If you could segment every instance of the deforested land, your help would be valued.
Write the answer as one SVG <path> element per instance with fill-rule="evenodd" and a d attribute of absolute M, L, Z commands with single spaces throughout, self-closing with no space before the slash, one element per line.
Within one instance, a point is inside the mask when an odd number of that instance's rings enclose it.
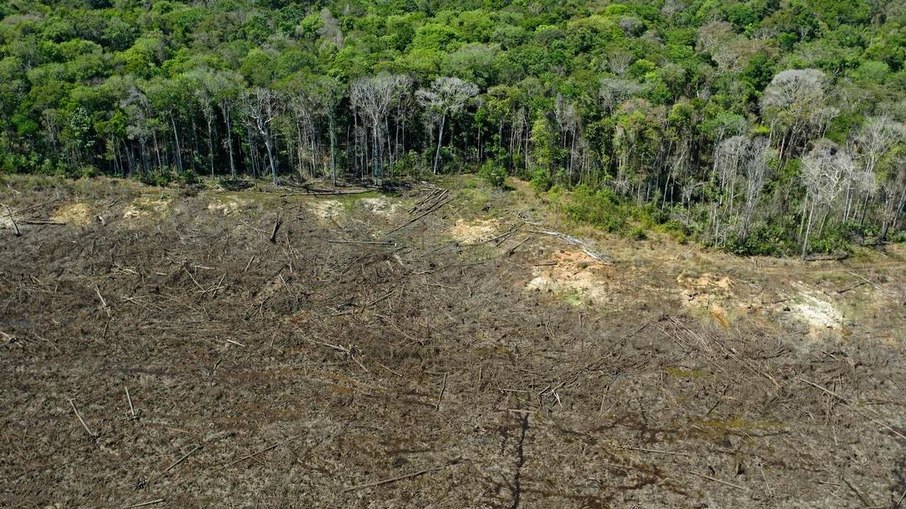
<path fill-rule="evenodd" d="M 38 0 L 0 1 L 0 507 L 618 508 L 623 507 L 906 508 L 906 3 L 898 0 Z"/>
<path fill-rule="evenodd" d="M 401 186 L 391 193 L 346 186 L 328 194 L 262 185 L 245 190 L 158 188 L 121 180 L 8 179 L 0 194 L 9 211 L 0 227 L 0 296 L 2 439 L 0 499 L 5 507 L 120 507 L 152 502 L 164 507 L 621 507 L 629 505 L 664 507 L 896 507 L 904 486 L 903 349 L 906 318 L 906 250 L 900 245 L 858 250 L 844 261 L 740 257 L 654 233 L 644 240 L 626 239 L 571 220 L 524 182 L 511 180 L 508 191 L 465 176 Z"/>

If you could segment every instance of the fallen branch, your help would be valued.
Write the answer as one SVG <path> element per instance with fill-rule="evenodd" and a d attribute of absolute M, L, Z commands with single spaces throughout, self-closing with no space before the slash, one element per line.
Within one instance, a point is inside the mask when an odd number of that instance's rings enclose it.
<path fill-rule="evenodd" d="M 510 256 L 515 253 L 516 250 L 528 241 L 532 237 L 527 237 L 520 242 L 506 251 L 506 256 Z M 556 262 L 553 264 L 556 265 Z"/>
<path fill-rule="evenodd" d="M 749 491 L 749 489 L 743 486 L 726 481 L 702 474 L 699 474 L 695 472 L 689 472 L 694 475 L 728 486 L 745 491 Z"/>
<path fill-rule="evenodd" d="M 361 241 L 349 240 L 333 239 L 329 239 L 325 242 L 337 244 L 351 244 L 374 245 L 383 245 L 394 246 L 395 244 L 389 241 Z"/>
<path fill-rule="evenodd" d="M 396 477 L 364 484 L 344 489 L 343 492 L 347 492 L 379 486 L 412 478 L 436 471 L 442 470 L 447 467 L 436 467 Z"/>
<path fill-rule="evenodd" d="M 840 251 L 840 252 L 831 253 L 827 254 L 809 254 L 802 259 L 807 262 L 824 261 L 841 261 L 848 258 L 850 255 L 849 253 Z"/>
<path fill-rule="evenodd" d="M 124 506 L 123 509 L 130 509 L 154 505 L 164 502 L 166 500 L 163 498 L 157 499 L 145 502 Z"/>
<path fill-rule="evenodd" d="M 237 459 L 218 468 L 215 472 L 223 470 L 232 466 L 244 460 L 249 459 L 274 449 L 281 444 L 277 443 Z"/>
<path fill-rule="evenodd" d="M 129 392 L 128 387 L 125 387 L 125 392 L 127 399 L 132 419 L 136 419 L 137 417 L 136 411 L 135 411 L 131 397 Z"/>
<path fill-rule="evenodd" d="M 482 243 L 495 243 L 497 246 L 506 240 L 520 229 L 525 223 L 517 223 L 503 233 L 489 239 L 479 242 Z"/>
<path fill-rule="evenodd" d="M 447 373 L 444 373 L 443 378 L 442 385 L 436 404 L 436 410 L 440 410 L 442 398 L 444 396 L 447 384 Z"/>
<path fill-rule="evenodd" d="M 283 222 L 283 219 L 279 219 L 275 221 L 269 240 L 272 243 L 276 243 L 276 236 L 279 229 Z"/>
<path fill-rule="evenodd" d="M 578 247 L 589 256 L 594 259 L 603 263 L 611 263 L 607 256 L 602 253 L 593 250 L 589 247 L 589 242 L 560 232 L 547 230 L 530 230 L 531 233 L 546 235 L 559 238 L 570 244 Z"/>
<path fill-rule="evenodd" d="M 97 435 L 90 430 L 74 404 L 73 400 L 69 398 L 69 402 L 73 410 L 79 421 L 87 433 L 93 438 L 97 438 Z"/>
<path fill-rule="evenodd" d="M 15 231 L 15 236 L 19 237 L 20 235 L 21 237 L 21 232 L 13 216 L 12 212 L 8 206 L 4 205 L 5 208 L 7 212 L 9 218 Z"/>
<path fill-rule="evenodd" d="M 68 223 L 50 220 L 26 220 L 21 222 L 24 224 L 31 225 L 40 225 L 59 226 L 63 226 Z"/>
<path fill-rule="evenodd" d="M 448 198 L 440 202 L 437 205 L 430 208 L 425 212 L 401 225 L 386 233 L 385 235 L 389 235 L 398 231 L 414 223 L 432 213 L 438 210 L 448 203 L 454 199 L 452 198 Z"/>
<path fill-rule="evenodd" d="M 200 445 L 196 445 L 194 448 L 172 463 L 162 471 L 158 474 L 153 477 L 145 484 L 146 486 L 151 484 L 162 477 L 166 474 L 171 470 L 180 464 L 184 461 L 191 455 L 203 447 Z"/>
<path fill-rule="evenodd" d="M 626 446 L 622 449 L 632 450 L 657 454 L 671 455 L 688 457 L 692 457 L 693 455 L 686 453 L 669 451 L 649 449 L 629 446 Z"/>

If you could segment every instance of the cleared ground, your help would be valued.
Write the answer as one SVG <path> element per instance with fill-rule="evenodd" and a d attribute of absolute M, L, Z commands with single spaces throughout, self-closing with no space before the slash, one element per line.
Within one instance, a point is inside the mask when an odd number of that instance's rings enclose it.
<path fill-rule="evenodd" d="M 842 262 L 739 258 L 663 239 L 629 242 L 565 223 L 521 183 L 503 193 L 464 178 L 412 186 L 393 194 L 312 195 L 292 190 L 190 193 L 109 180 L 69 181 L 17 178 L 2 183 L 0 205 L 0 507 L 122 507 L 153 502 L 150 507 L 906 507 L 906 364 L 906 253 L 902 246 L 862 253 Z"/>

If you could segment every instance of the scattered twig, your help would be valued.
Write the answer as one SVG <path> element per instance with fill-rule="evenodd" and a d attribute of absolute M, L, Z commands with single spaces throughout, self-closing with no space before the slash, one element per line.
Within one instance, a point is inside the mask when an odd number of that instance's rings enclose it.
<path fill-rule="evenodd" d="M 853 484 L 846 477 L 842 477 L 842 479 L 846 485 L 850 488 L 865 507 L 873 507 L 876 505 Z"/>
<path fill-rule="evenodd" d="M 862 417 L 866 418 L 891 432 L 900 438 L 906 440 L 906 436 L 889 425 L 878 419 L 874 419 L 863 414 L 861 410 L 854 405 L 846 398 L 818 384 L 801 377 L 799 379 L 805 383 L 814 387 L 837 399 L 851 408 Z M 877 417 L 878 413 L 872 409 L 869 408 Z"/>
<path fill-rule="evenodd" d="M 416 472 L 396 477 L 373 482 L 359 485 L 345 489 L 342 491 L 347 492 L 379 486 L 412 478 L 436 471 L 442 470 L 447 467 L 433 467 L 435 468 L 426 469 Z"/>
<path fill-rule="evenodd" d="M 74 404 L 73 400 L 69 398 L 69 402 L 76 416 L 83 427 L 88 434 L 93 438 L 97 438 L 97 435 L 92 432 L 89 428 L 80 414 L 80 413 Z"/>
<path fill-rule="evenodd" d="M 223 470 L 232 466 L 244 460 L 253 458 L 274 449 L 280 445 L 280 443 L 276 443 L 267 447 L 247 455 L 239 458 L 226 464 L 215 470 L 215 472 Z"/>
<path fill-rule="evenodd" d="M 95 289 L 96 293 L 100 300 L 102 305 L 102 307 L 109 318 L 111 315 L 111 313 L 107 303 L 100 291 L 98 286 L 96 284 Z"/>
<path fill-rule="evenodd" d="M 651 453 L 658 454 L 671 455 L 688 457 L 692 457 L 693 455 L 686 453 L 669 451 L 650 449 L 642 448 L 638 447 L 624 446 L 623 449 L 632 450 Z"/>
<path fill-rule="evenodd" d="M 31 225 L 38 225 L 59 226 L 63 226 L 68 223 L 50 220 L 26 220 L 21 222 L 24 224 Z"/>
<path fill-rule="evenodd" d="M 122 507 L 125 509 L 132 509 L 142 507 L 159 504 L 166 500 L 163 498 L 153 500 L 134 504 Z"/>
<path fill-rule="evenodd" d="M 131 397 L 129 392 L 128 387 L 125 387 L 125 392 L 127 399 L 132 419 L 136 419 L 137 417 L 136 411 L 135 411 Z"/>
<path fill-rule="evenodd" d="M 395 244 L 389 241 L 361 241 L 351 240 L 333 239 L 329 239 L 325 241 L 329 243 L 340 244 L 351 244 L 374 245 L 381 245 L 394 246 Z"/>
<path fill-rule="evenodd" d="M 364 308 L 370 307 L 386 299 L 392 295 L 396 292 L 396 289 L 395 289 L 365 304 Z"/>
<path fill-rule="evenodd" d="M 900 497 L 894 506 L 893 509 L 898 509 L 906 496 L 906 491 L 905 489 L 903 493 Z"/>
<path fill-rule="evenodd" d="M 159 479 L 184 461 L 191 455 L 203 447 L 200 445 L 196 445 L 194 448 L 172 463 L 162 471 L 156 475 L 151 478 L 146 484 L 146 486 L 151 484 L 158 479 Z"/>
<path fill-rule="evenodd" d="M 447 373 L 444 373 L 443 378 L 441 390 L 440 390 L 436 404 L 436 410 L 440 411 L 441 403 L 442 399 L 445 393 L 447 382 Z"/>
<path fill-rule="evenodd" d="M 745 491 L 749 491 L 749 489 L 743 486 L 733 483 L 712 477 L 707 475 L 701 474 L 694 472 L 689 472 L 695 475 L 724 485 Z"/>

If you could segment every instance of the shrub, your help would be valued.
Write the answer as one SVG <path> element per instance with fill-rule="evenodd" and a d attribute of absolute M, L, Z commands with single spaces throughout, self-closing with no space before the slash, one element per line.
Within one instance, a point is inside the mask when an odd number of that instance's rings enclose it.
<path fill-rule="evenodd" d="M 549 174 L 545 169 L 538 168 L 530 172 L 530 182 L 534 189 L 539 192 L 545 192 L 551 189 L 553 182 Z"/>
<path fill-rule="evenodd" d="M 494 161 L 488 159 L 481 167 L 479 171 L 479 176 L 488 183 L 495 187 L 499 188 L 504 187 L 507 176 L 507 172 L 505 168 Z"/>

